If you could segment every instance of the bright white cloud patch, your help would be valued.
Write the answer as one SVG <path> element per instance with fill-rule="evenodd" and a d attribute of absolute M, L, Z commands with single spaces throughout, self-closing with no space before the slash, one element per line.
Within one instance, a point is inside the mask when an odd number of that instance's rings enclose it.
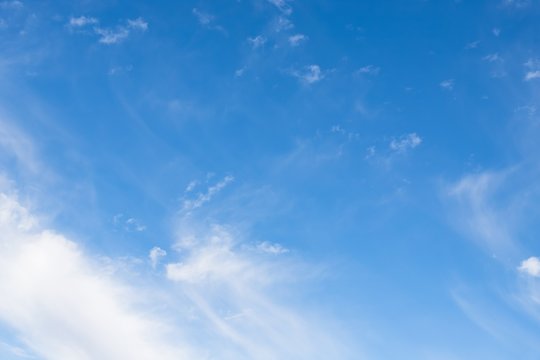
<path fill-rule="evenodd" d="M 528 275 L 535 277 L 540 277 L 540 258 L 536 257 L 530 257 L 529 259 L 523 260 L 518 268 L 519 271 Z"/>
<path fill-rule="evenodd" d="M 330 359 L 345 358 L 344 351 L 331 322 L 317 320 L 296 308 L 278 300 L 277 294 L 287 288 L 286 284 L 306 273 L 306 268 L 277 256 L 285 252 L 278 246 L 270 245 L 271 258 L 251 247 L 242 246 L 224 227 L 215 227 L 205 236 L 199 237 L 179 253 L 180 262 L 166 264 L 166 276 L 175 283 L 174 289 L 164 285 L 160 288 L 152 287 L 130 279 L 121 280 L 110 270 L 111 266 L 89 256 L 76 243 L 53 231 L 40 229 L 35 218 L 12 196 L 0 192 L 0 322 L 11 330 L 22 342 L 22 346 L 7 346 L 19 354 L 35 354 L 38 358 L 63 360 L 124 359 L 146 360 L 161 359 Z M 166 252 L 156 246 L 149 254 L 152 267 L 165 256 Z M 155 313 L 156 309 L 165 309 L 167 321 L 163 312 Z"/>
<path fill-rule="evenodd" d="M 23 340 L 26 347 L 40 358 L 81 360 L 93 359 L 177 359 L 195 356 L 182 341 L 168 342 L 165 336 L 165 323 L 152 316 L 151 312 L 138 310 L 138 302 L 145 297 L 144 293 L 127 287 L 104 272 L 95 261 L 90 260 L 75 243 L 53 231 L 39 229 L 34 218 L 14 198 L 0 193 L 0 294 L 0 321 L 11 328 Z"/>

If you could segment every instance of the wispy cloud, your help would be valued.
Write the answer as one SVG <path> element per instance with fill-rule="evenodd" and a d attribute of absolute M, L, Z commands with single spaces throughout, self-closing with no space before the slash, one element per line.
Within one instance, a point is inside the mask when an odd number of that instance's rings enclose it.
<path fill-rule="evenodd" d="M 208 13 L 202 11 L 196 8 L 193 8 L 192 12 L 195 16 L 201 25 L 207 25 L 214 21 L 215 18 L 216 17 Z"/>
<path fill-rule="evenodd" d="M 184 200 L 183 205 L 183 211 L 188 212 L 196 209 L 208 202 L 223 189 L 234 180 L 233 176 L 228 175 L 224 177 L 221 181 L 214 185 L 209 187 L 205 193 L 201 193 L 194 199 L 188 199 Z"/>
<path fill-rule="evenodd" d="M 163 258 L 167 255 L 167 252 L 159 247 L 154 247 L 150 250 L 149 255 L 149 257 L 152 268 L 156 268 L 157 265 L 161 260 Z"/>
<path fill-rule="evenodd" d="M 22 1 L 16 0 L 12 0 L 10 1 L 1 1 L 0 4 L 0 9 L 11 10 L 19 10 L 23 8 L 24 7 L 24 3 Z"/>
<path fill-rule="evenodd" d="M 498 53 L 491 53 L 493 54 L 489 54 L 483 57 L 482 60 L 489 62 L 495 62 L 502 61 L 502 59 L 499 55 Z"/>
<path fill-rule="evenodd" d="M 257 35 L 257 36 L 248 38 L 248 42 L 249 42 L 253 49 L 256 49 L 263 46 L 267 41 L 267 39 L 265 36 L 261 35 Z"/>
<path fill-rule="evenodd" d="M 363 74 L 372 75 L 378 75 L 380 71 L 380 67 L 373 65 L 367 65 L 365 66 L 364 66 L 355 71 L 355 74 L 359 75 Z"/>
<path fill-rule="evenodd" d="M 208 13 L 196 8 L 193 8 L 192 11 L 193 14 L 196 18 L 200 25 L 207 28 L 212 30 L 216 30 L 224 33 L 225 34 L 227 33 L 224 27 L 215 23 L 216 17 L 212 14 Z"/>
<path fill-rule="evenodd" d="M 92 17 L 81 16 L 79 17 L 71 17 L 66 25 L 69 29 L 79 29 L 86 28 L 93 25 L 93 32 L 97 35 L 99 35 L 99 42 L 106 45 L 118 44 L 128 38 L 132 31 L 144 32 L 148 30 L 148 23 L 143 19 L 141 17 L 133 19 L 129 19 L 122 25 L 118 25 L 114 27 L 104 27 L 99 25 L 99 19 Z"/>
<path fill-rule="evenodd" d="M 275 6 L 277 9 L 285 15 L 291 15 L 292 13 L 292 8 L 288 2 L 287 0 L 268 0 L 268 2 Z"/>
<path fill-rule="evenodd" d="M 292 75 L 300 79 L 303 83 L 308 84 L 313 84 L 318 82 L 325 78 L 325 74 L 318 65 L 307 65 L 303 71 L 292 71 Z"/>
<path fill-rule="evenodd" d="M 84 27 L 90 25 L 94 25 L 98 23 L 99 22 L 97 18 L 91 17 L 82 16 L 78 17 L 70 17 L 67 25 L 72 28 L 77 28 Z"/>
<path fill-rule="evenodd" d="M 299 46 L 299 45 L 307 40 L 307 36 L 306 36 L 303 34 L 297 34 L 290 36 L 288 39 L 290 45 L 294 47 Z"/>
<path fill-rule="evenodd" d="M 450 91 L 453 90 L 454 86 L 454 82 L 455 83 L 453 79 L 446 79 L 448 80 L 444 80 L 439 84 L 442 89 Z"/>
<path fill-rule="evenodd" d="M 392 139 L 389 145 L 390 149 L 396 152 L 400 153 L 404 153 L 410 149 L 414 149 L 422 143 L 422 138 L 415 133 L 409 133 L 411 134 L 403 135 L 396 139 Z"/>
<path fill-rule="evenodd" d="M 480 42 L 480 41 L 476 40 L 478 41 L 473 41 L 467 44 L 466 43 L 465 49 L 475 49 L 479 46 Z"/>
<path fill-rule="evenodd" d="M 510 219 L 502 209 L 492 201 L 497 191 L 508 176 L 509 171 L 502 172 L 484 172 L 476 174 L 468 174 L 455 183 L 448 187 L 446 191 L 448 196 L 457 201 L 456 215 L 454 219 L 457 225 L 469 237 L 494 256 L 507 258 L 517 249 L 509 227 Z"/>

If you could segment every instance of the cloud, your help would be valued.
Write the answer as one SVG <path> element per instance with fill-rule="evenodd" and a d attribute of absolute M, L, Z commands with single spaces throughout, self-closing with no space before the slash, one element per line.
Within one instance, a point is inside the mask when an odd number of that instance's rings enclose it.
<path fill-rule="evenodd" d="M 422 143 L 422 139 L 415 133 L 409 133 L 411 134 L 404 135 L 397 139 L 392 140 L 389 145 L 390 149 L 396 152 L 401 153 L 405 152 L 410 149 L 414 149 Z"/>
<path fill-rule="evenodd" d="M 519 8 L 523 8 L 527 7 L 531 4 L 531 0 L 503 0 L 502 3 L 503 6 Z"/>
<path fill-rule="evenodd" d="M 440 87 L 446 90 L 450 90 L 449 91 L 453 90 L 454 86 L 454 80 L 452 79 L 448 79 L 443 81 L 439 84 L 440 86 Z"/>
<path fill-rule="evenodd" d="M 149 254 L 149 258 L 151 263 L 152 268 L 155 268 L 161 259 L 167 255 L 167 252 L 159 247 L 154 247 L 150 250 Z"/>
<path fill-rule="evenodd" d="M 268 2 L 275 6 L 279 11 L 288 16 L 292 14 L 292 9 L 287 0 L 268 0 Z"/>
<path fill-rule="evenodd" d="M 536 257 L 530 257 L 527 259 L 522 261 L 519 267 L 518 268 L 519 271 L 533 277 L 540 277 L 540 258 Z"/>
<path fill-rule="evenodd" d="M 217 336 L 226 343 L 225 348 L 236 348 L 235 356 L 219 356 L 220 358 L 259 359 L 330 359 L 345 358 L 342 346 L 335 342 L 332 323 L 325 321 L 325 325 L 308 316 L 300 310 L 280 302 L 275 295 L 283 284 L 296 283 L 303 274 L 309 273 L 309 269 L 289 262 L 282 248 L 273 246 L 265 247 L 270 253 L 242 246 L 228 228 L 220 226 L 213 226 L 209 233 L 198 235 L 188 248 L 182 246 L 181 261 L 166 264 L 166 276 L 179 286 L 189 289 L 188 295 L 214 331 L 209 336 Z"/>
<path fill-rule="evenodd" d="M 458 181 L 447 188 L 447 195 L 457 201 L 456 215 L 454 219 L 458 227 L 462 230 L 473 240 L 494 256 L 501 257 L 508 257 L 516 251 L 514 241 L 509 227 L 510 217 L 503 209 L 507 207 L 495 204 L 496 193 L 511 172 L 507 170 L 502 172 L 484 172 L 476 174 L 470 174 L 463 177 Z"/>
<path fill-rule="evenodd" d="M 524 78 L 525 81 L 528 81 L 540 78 L 540 70 L 534 70 L 536 71 L 531 71 L 527 72 Z"/>
<path fill-rule="evenodd" d="M 31 139 L 14 125 L 11 123 L 2 119 L 2 115 L 0 115 L 0 149 L 5 150 L 0 153 L 0 159 L 5 156 L 10 156 L 16 159 L 19 166 L 26 171 L 33 173 L 43 172 L 44 170 L 36 155 L 35 145 Z"/>
<path fill-rule="evenodd" d="M 502 59 L 499 55 L 498 53 L 492 53 L 494 54 L 489 54 L 483 57 L 482 60 L 489 62 L 493 62 L 502 61 Z"/>
<path fill-rule="evenodd" d="M 78 28 L 96 24 L 99 22 L 97 18 L 91 17 L 81 16 L 79 17 L 70 17 L 67 25 L 72 28 Z"/>
<path fill-rule="evenodd" d="M 318 65 L 310 65 L 305 67 L 304 71 L 298 72 L 300 71 L 293 71 L 292 74 L 303 82 L 307 84 L 313 84 L 322 80 L 325 76 Z"/>
<path fill-rule="evenodd" d="M 467 44 L 466 43 L 465 49 L 473 49 L 477 48 L 480 43 L 480 41 L 474 41 L 472 42 L 471 42 Z"/>
<path fill-rule="evenodd" d="M 500 36 L 501 32 L 501 29 L 497 28 L 493 28 L 492 31 L 493 35 L 497 37 Z"/>
<path fill-rule="evenodd" d="M 143 299 L 148 297 L 144 290 L 131 288 L 103 271 L 98 262 L 88 257 L 76 243 L 53 231 L 40 228 L 36 219 L 12 196 L 1 193 L 0 198 L 0 304 L 0 321 L 14 331 L 24 344 L 22 351 L 36 354 L 39 358 L 52 359 L 172 359 L 198 357 L 179 338 L 169 342 L 166 322 L 150 311 L 141 309 Z"/>
<path fill-rule="evenodd" d="M 273 244 L 268 242 L 263 242 L 259 244 L 258 243 L 257 247 L 260 251 L 271 254 L 284 254 L 289 252 L 289 250 L 281 245 L 276 243 Z"/>
<path fill-rule="evenodd" d="M 380 71 L 380 67 L 379 67 L 372 65 L 369 65 L 362 67 L 356 71 L 355 70 L 355 74 L 359 74 L 357 75 L 363 74 L 374 75 L 378 75 Z"/>
<path fill-rule="evenodd" d="M 99 20 L 92 17 L 81 16 L 79 17 L 71 17 L 67 25 L 71 29 L 84 28 L 94 24 L 93 32 L 97 35 L 99 35 L 99 42 L 106 45 L 111 45 L 119 43 L 128 38 L 131 32 L 134 31 L 144 32 L 148 30 L 148 23 L 140 17 L 135 19 L 128 19 L 124 25 L 118 25 L 113 28 L 98 26 Z"/>
<path fill-rule="evenodd" d="M 23 8 L 24 7 L 24 3 L 21 1 L 17 0 L 13 0 L 11 1 L 1 1 L 0 4 L 0 9 L 11 10 L 19 10 Z"/>
<path fill-rule="evenodd" d="M 215 18 L 216 17 L 212 15 L 201 11 L 196 8 L 193 8 L 192 12 L 195 16 L 201 25 L 209 25 Z"/>
<path fill-rule="evenodd" d="M 274 21 L 273 28 L 275 32 L 279 32 L 287 30 L 294 28 L 294 24 L 291 21 L 291 20 L 286 17 L 282 16 L 280 16 Z"/>
<path fill-rule="evenodd" d="M 136 219 L 131 217 L 126 219 L 125 221 L 123 220 L 124 216 L 125 215 L 120 213 L 113 216 L 113 224 L 117 226 L 121 225 L 123 229 L 124 230 L 128 232 L 142 232 L 146 230 L 146 226 L 142 224 L 139 220 Z"/>
<path fill-rule="evenodd" d="M 233 176 L 228 175 L 224 177 L 221 181 L 207 189 L 206 193 L 201 193 L 194 199 L 188 200 L 184 200 L 182 211 L 188 212 L 198 208 L 208 202 L 217 194 L 230 183 L 234 180 Z"/>
<path fill-rule="evenodd" d="M 262 36 L 263 35 L 259 35 L 257 36 L 248 38 L 248 41 L 251 45 L 253 49 L 256 49 L 262 46 L 266 43 L 267 40 L 266 37 Z"/>
<path fill-rule="evenodd" d="M 303 34 L 296 34 L 291 36 L 288 39 L 290 45 L 294 47 L 299 46 L 301 43 L 306 41 L 308 37 Z"/>
<path fill-rule="evenodd" d="M 145 31 L 148 29 L 148 23 L 145 21 L 140 17 L 132 20 L 130 19 L 127 20 L 128 27 L 132 29 L 136 29 L 144 32 Z"/>

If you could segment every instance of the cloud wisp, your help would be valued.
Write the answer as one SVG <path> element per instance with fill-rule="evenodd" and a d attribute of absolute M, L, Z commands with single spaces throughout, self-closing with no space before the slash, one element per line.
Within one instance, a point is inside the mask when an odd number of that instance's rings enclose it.
<path fill-rule="evenodd" d="M 92 26 L 93 33 L 99 36 L 98 42 L 102 44 L 109 45 L 117 44 L 128 38 L 133 31 L 144 32 L 148 31 L 148 23 L 142 18 L 129 19 L 123 24 L 112 27 L 106 27 L 100 26 L 100 22 L 98 18 L 83 16 L 78 17 L 71 17 L 66 25 L 70 30 L 82 30 Z"/>

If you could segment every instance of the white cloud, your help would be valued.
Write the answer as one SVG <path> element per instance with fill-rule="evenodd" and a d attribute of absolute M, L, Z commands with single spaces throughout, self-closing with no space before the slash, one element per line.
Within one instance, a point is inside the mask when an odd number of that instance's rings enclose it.
<path fill-rule="evenodd" d="M 190 289 L 188 295 L 215 332 L 209 336 L 217 336 L 226 343 L 225 348 L 237 348 L 235 356 L 220 356 L 220 358 L 259 359 L 332 359 L 345 358 L 342 346 L 335 341 L 331 323 L 324 321 L 325 325 L 308 316 L 299 309 L 280 303 L 275 295 L 284 283 L 296 282 L 302 274 L 309 273 L 308 269 L 289 262 L 280 256 L 267 256 L 277 254 L 271 251 L 283 254 L 285 249 L 274 246 L 264 247 L 268 252 L 241 246 L 235 238 L 226 228 L 214 226 L 212 230 L 194 241 L 196 245 L 187 249 L 183 248 L 181 261 L 168 264 L 166 268 L 167 277 L 180 286 Z"/>
<path fill-rule="evenodd" d="M 307 40 L 307 36 L 306 36 L 303 34 L 297 34 L 290 36 L 288 39 L 290 45 L 294 47 L 299 45 L 303 42 Z"/>
<path fill-rule="evenodd" d="M 292 14 L 292 9 L 287 0 L 268 0 L 268 2 L 275 6 L 278 10 L 282 12 L 283 14 L 288 16 Z"/>
<path fill-rule="evenodd" d="M 90 359 L 163 359 L 198 358 L 178 337 L 173 341 L 167 340 L 166 323 L 147 310 L 141 311 L 141 302 L 148 296 L 143 289 L 133 289 L 103 272 L 98 263 L 91 259 L 72 241 L 53 231 L 40 229 L 32 216 L 16 199 L 5 194 L 0 195 L 0 294 L 0 321 L 11 329 L 23 342 L 25 347 L 40 358 L 81 360 Z"/>
<path fill-rule="evenodd" d="M 522 261 L 519 267 L 518 268 L 519 271 L 531 276 L 536 277 L 540 277 L 540 258 L 536 257 L 530 257 L 527 259 Z"/>
<path fill-rule="evenodd" d="M 162 258 L 166 256 L 167 252 L 164 250 L 158 247 L 154 247 L 150 250 L 149 254 L 149 258 L 151 263 L 152 268 L 155 268 Z"/>
<path fill-rule="evenodd" d="M 129 30 L 124 27 L 120 27 L 115 29 L 110 29 L 96 28 L 95 30 L 96 34 L 100 35 L 99 42 L 103 44 L 109 45 L 116 44 L 126 39 L 129 35 Z"/>
<path fill-rule="evenodd" d="M 134 218 L 128 218 L 125 223 L 126 226 L 125 227 L 126 231 L 130 231 L 141 232 L 146 230 L 146 226 L 144 225 L 138 220 Z"/>
<path fill-rule="evenodd" d="M 493 62 L 502 61 L 502 59 L 499 55 L 498 53 L 492 53 L 494 54 L 489 54 L 483 57 L 482 60 L 489 62 Z"/>
<path fill-rule="evenodd" d="M 128 26 L 129 27 L 133 29 L 139 30 L 144 32 L 145 31 L 148 29 L 148 23 L 145 21 L 140 17 L 136 19 L 129 19 L 127 20 Z"/>
<path fill-rule="evenodd" d="M 490 172 L 466 175 L 447 189 L 447 195 L 456 200 L 457 204 L 455 221 L 457 226 L 461 228 L 469 237 L 490 252 L 491 255 L 508 257 L 515 250 L 514 242 L 509 227 L 510 217 L 500 207 L 493 203 L 493 198 L 495 198 L 496 191 L 507 176 L 507 172 L 496 173 Z"/>
<path fill-rule="evenodd" d="M 282 16 L 278 16 L 273 25 L 273 28 L 275 32 L 279 32 L 287 30 L 294 28 L 294 24 L 286 17 Z"/>
<path fill-rule="evenodd" d="M 233 176 L 228 175 L 224 177 L 221 181 L 214 185 L 208 188 L 206 193 L 202 193 L 198 195 L 195 199 L 188 200 L 184 200 L 183 206 L 183 210 L 188 212 L 192 210 L 196 209 L 200 207 L 207 202 L 208 202 L 218 193 L 230 183 L 234 180 Z"/>
<path fill-rule="evenodd" d="M 525 81 L 529 81 L 531 80 L 540 78 L 540 70 L 534 70 L 536 71 L 531 71 L 527 72 L 524 79 Z"/>
<path fill-rule="evenodd" d="M 194 190 L 199 183 L 197 180 L 192 180 L 186 187 L 185 191 L 186 193 L 191 192 Z"/>
<path fill-rule="evenodd" d="M 263 242 L 259 244 L 258 243 L 257 247 L 260 251 L 271 254 L 282 254 L 287 253 L 290 251 L 289 250 L 281 245 L 276 243 Z"/>
<path fill-rule="evenodd" d="M 263 35 L 259 35 L 255 37 L 250 37 L 249 36 L 248 41 L 254 49 L 258 48 L 262 46 L 266 43 L 267 40 L 266 37 L 262 36 Z"/>
<path fill-rule="evenodd" d="M 70 17 L 69 19 L 68 26 L 73 28 L 84 27 L 88 25 L 93 25 L 98 23 L 99 22 L 97 18 L 91 17 L 82 16 L 78 17 Z"/>
<path fill-rule="evenodd" d="M 310 65 L 305 67 L 304 71 L 300 72 L 295 70 L 292 74 L 303 82 L 307 84 L 312 84 L 321 81 L 325 76 L 318 65 Z"/>
<path fill-rule="evenodd" d="M 235 73 L 235 77 L 242 77 L 246 69 L 247 68 L 243 67 L 241 68 L 236 70 Z"/>
<path fill-rule="evenodd" d="M 449 91 L 453 90 L 454 86 L 454 80 L 452 79 L 448 79 L 443 81 L 439 84 L 440 86 L 440 87 L 446 90 L 450 90 Z"/>
<path fill-rule="evenodd" d="M 421 144 L 422 140 L 416 133 L 409 133 L 411 134 L 404 135 L 397 139 L 393 139 L 390 143 L 390 149 L 396 152 L 401 153 L 405 152 L 410 149 L 414 149 Z"/>
<path fill-rule="evenodd" d="M 474 41 L 472 42 L 471 42 L 467 44 L 466 43 L 465 49 L 473 49 L 477 48 L 480 43 L 480 41 Z"/>
<path fill-rule="evenodd" d="M 502 31 L 498 28 L 493 28 L 492 31 L 493 35 L 497 37 L 500 36 L 501 32 Z"/>
<path fill-rule="evenodd" d="M 374 75 L 378 75 L 380 71 L 380 67 L 379 67 L 372 65 L 368 65 L 363 67 L 362 67 L 355 72 L 357 74 L 363 74 Z"/>
<path fill-rule="evenodd" d="M 199 10 L 197 8 L 193 8 L 192 12 L 197 19 L 201 25 L 208 25 L 215 20 L 215 16 L 212 15 Z"/>

